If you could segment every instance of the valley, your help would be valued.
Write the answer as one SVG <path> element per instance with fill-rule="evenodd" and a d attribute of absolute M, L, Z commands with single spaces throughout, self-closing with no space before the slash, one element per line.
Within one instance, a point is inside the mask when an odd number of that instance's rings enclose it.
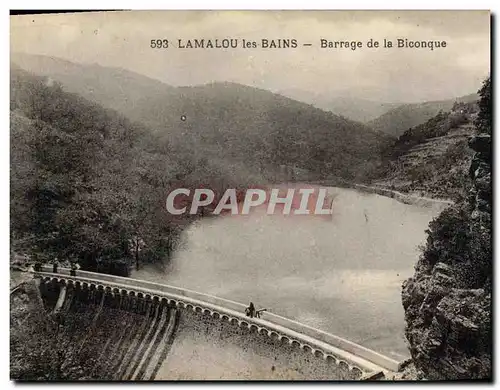
<path fill-rule="evenodd" d="M 468 223 L 465 202 L 473 202 L 466 194 L 478 187 L 474 200 L 483 214 L 488 212 L 487 148 L 488 136 L 479 139 L 471 150 L 471 138 L 478 133 L 486 110 L 476 94 L 439 101 L 406 104 L 375 102 L 349 97 L 295 93 L 303 100 L 239 83 L 218 80 L 207 84 L 175 87 L 125 69 L 75 63 L 53 57 L 13 53 L 11 68 L 11 266 L 20 258 L 31 264 L 77 264 L 85 271 L 124 276 L 171 285 L 243 303 L 254 302 L 271 313 L 343 337 L 398 361 L 413 357 L 420 371 L 427 368 L 406 340 L 418 345 L 421 330 L 420 313 L 415 314 L 428 278 L 453 278 L 447 253 L 430 244 L 445 235 L 443 247 L 452 243 L 438 225 L 452 219 L 453 239 L 470 245 L 462 250 L 468 272 L 473 267 L 472 248 L 481 253 L 481 266 L 476 272 L 457 276 L 468 298 L 480 297 L 481 315 L 473 320 L 487 318 L 487 293 L 469 291 L 487 286 L 487 238 L 480 222 L 469 222 L 476 230 L 459 230 Z M 154 377 L 159 369 L 161 378 L 211 378 L 195 347 L 200 328 L 209 335 L 198 344 L 222 378 L 246 378 L 257 374 L 243 370 L 249 366 L 265 379 L 287 376 L 287 354 L 262 353 L 264 363 L 246 351 L 234 365 L 221 363 L 228 350 L 238 354 L 239 338 L 218 344 L 211 339 L 225 336 L 208 330 L 208 320 L 181 334 L 173 349 L 175 360 L 162 364 L 163 354 L 156 341 L 167 337 L 167 310 L 159 323 L 152 322 L 143 350 L 149 352 L 126 367 L 125 378 Z M 170 213 L 165 204 L 168 194 L 183 187 L 188 195 L 202 188 L 212 191 L 213 199 L 229 191 L 239 196 L 248 188 L 319 186 L 327 187 L 331 209 L 326 218 L 267 215 L 258 209 L 244 215 L 225 214 L 211 218 L 193 202 L 193 213 Z M 89 344 L 87 353 L 106 361 L 105 350 L 126 349 L 125 328 L 140 333 L 132 315 L 114 316 L 112 312 L 103 317 L 103 326 L 94 329 L 104 347 Z M 23 354 L 34 345 L 22 335 L 36 331 L 25 326 L 16 335 L 16 375 L 43 377 L 43 370 L 34 363 L 23 370 Z M 102 296 L 92 291 L 92 310 L 78 306 L 71 321 L 90 324 L 100 311 L 95 304 Z M 91 371 L 90 378 L 113 377 L 113 363 L 108 362 L 103 372 Z M 202 368 L 192 371 L 177 366 L 186 355 Z M 111 323 L 120 331 L 112 335 L 120 347 L 116 349 L 106 337 Z M 50 375 L 59 379 L 63 362 L 56 361 Z M 488 361 L 470 363 L 484 376 Z M 120 307 L 122 290 L 108 298 Z M 278 362 L 279 373 L 267 368 L 273 359 Z M 47 317 L 37 316 L 36 322 L 46 327 Z M 298 367 L 290 376 L 305 377 Z M 406 288 L 401 306 L 401 285 Z M 415 271 L 415 261 L 425 265 Z M 49 321 L 56 332 L 59 323 Z M 406 201 L 412 196 L 423 202 Z"/>

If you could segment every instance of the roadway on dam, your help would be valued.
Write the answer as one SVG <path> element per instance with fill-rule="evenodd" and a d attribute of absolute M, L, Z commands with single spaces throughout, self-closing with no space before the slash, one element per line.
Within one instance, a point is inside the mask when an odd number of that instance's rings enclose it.
<path fill-rule="evenodd" d="M 55 274 L 50 267 L 43 267 L 34 281 L 13 290 L 13 295 L 35 284 L 39 287 L 47 311 L 64 323 L 63 333 L 54 335 L 62 343 L 71 342 L 81 359 L 91 361 L 93 369 L 84 375 L 100 380 L 205 379 L 359 379 L 363 376 L 400 370 L 400 363 L 346 340 L 271 313 L 264 313 L 262 318 L 248 318 L 242 312 L 245 305 L 197 292 L 140 280 L 82 271 L 72 275 L 69 269 L 61 268 Z"/>

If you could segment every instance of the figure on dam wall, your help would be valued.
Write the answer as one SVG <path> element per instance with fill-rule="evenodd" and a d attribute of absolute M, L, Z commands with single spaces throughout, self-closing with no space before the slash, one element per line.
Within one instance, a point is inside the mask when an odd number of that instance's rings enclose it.
<path fill-rule="evenodd" d="M 70 275 L 75 276 L 76 276 L 76 272 L 79 268 L 80 270 L 80 265 L 76 262 L 71 262 L 70 271 Z"/>
<path fill-rule="evenodd" d="M 248 317 L 253 318 L 255 315 L 255 311 L 256 313 L 255 307 L 253 303 L 254 302 L 250 302 L 250 306 L 245 309 L 245 313 Z"/>
<path fill-rule="evenodd" d="M 250 306 L 245 309 L 245 313 L 248 317 L 255 318 L 253 317 L 260 318 L 261 318 L 261 314 L 265 311 L 267 311 L 267 308 L 257 309 L 259 310 L 256 309 L 254 304 L 252 303 L 254 302 L 250 302 Z"/>

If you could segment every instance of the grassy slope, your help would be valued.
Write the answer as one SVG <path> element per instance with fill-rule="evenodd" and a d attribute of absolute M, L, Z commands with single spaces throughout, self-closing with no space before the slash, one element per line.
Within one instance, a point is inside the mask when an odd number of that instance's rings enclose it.
<path fill-rule="evenodd" d="M 386 187 L 392 187 L 396 190 L 423 196 L 452 199 L 463 191 L 470 184 L 467 178 L 468 169 L 473 153 L 467 144 L 468 139 L 474 132 L 473 121 L 477 112 L 477 106 L 473 103 L 469 103 L 471 113 L 463 114 L 451 111 L 435 116 L 425 123 L 407 131 L 395 142 L 392 148 L 392 154 L 387 163 L 386 169 L 380 177 L 372 183 Z"/>

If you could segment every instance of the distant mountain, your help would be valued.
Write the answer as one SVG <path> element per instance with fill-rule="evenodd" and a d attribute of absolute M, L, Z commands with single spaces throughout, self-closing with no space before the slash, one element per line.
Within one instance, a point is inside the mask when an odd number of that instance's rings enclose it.
<path fill-rule="evenodd" d="M 375 102 L 370 100 L 350 98 L 336 98 L 316 104 L 318 108 L 328 109 L 333 112 L 346 117 L 350 119 L 366 123 L 376 118 L 399 105 L 398 103 L 385 103 Z"/>
<path fill-rule="evenodd" d="M 368 163 L 378 158 L 381 145 L 387 142 L 387 137 L 372 131 L 369 127 L 286 97 L 261 89 L 225 82 L 193 87 L 178 87 L 176 98 L 168 91 L 164 98 L 151 99 L 147 96 L 136 104 L 134 111 L 149 125 L 168 135 L 169 139 L 177 137 L 191 138 L 186 141 L 198 146 L 198 150 L 203 149 L 219 156 L 223 155 L 235 160 L 251 162 L 262 162 L 266 164 L 295 166 L 325 175 L 333 173 L 343 177 L 353 177 Z"/>
<path fill-rule="evenodd" d="M 391 103 L 379 102 L 347 96 L 335 96 L 307 91 L 298 89 L 287 89 L 279 92 L 283 95 L 299 101 L 305 102 L 321 109 L 329 111 L 355 121 L 366 123 L 376 118 L 390 110 L 399 106 L 401 103 Z"/>
<path fill-rule="evenodd" d="M 156 96 L 164 96 L 169 91 L 175 91 L 175 88 L 137 73 L 119 68 L 105 67 L 95 64 L 77 64 L 60 58 L 20 53 L 11 53 L 11 62 L 24 69 L 35 74 L 48 77 L 63 84 L 66 90 L 78 94 L 87 99 L 98 103 L 108 108 L 114 109 L 126 115 L 134 105 L 146 95 L 152 98 Z"/>
<path fill-rule="evenodd" d="M 86 98 L 122 112 L 127 110 L 145 95 L 152 96 L 159 95 L 164 96 L 175 92 L 176 88 L 150 78 L 122 68 L 103 67 L 97 64 L 78 64 L 60 58 L 20 53 L 11 53 L 11 61 L 26 70 L 36 74 L 51 77 L 64 84 L 68 91 L 77 93 Z M 398 106 L 398 103 L 383 103 L 349 97 L 334 97 L 296 89 L 288 89 L 278 93 L 294 100 L 300 101 L 355 121 L 367 122 Z"/>
<path fill-rule="evenodd" d="M 327 176 L 332 175 L 347 178 L 355 178 L 378 161 L 381 147 L 388 142 L 388 137 L 373 131 L 365 125 L 269 91 L 234 83 L 215 83 L 207 85 L 177 88 L 123 69 L 77 64 L 55 58 L 17 54 L 12 56 L 12 61 L 30 72 L 47 77 L 62 84 L 63 88 L 109 108 L 117 110 L 130 119 L 145 124 L 163 137 L 171 145 L 177 144 L 189 148 L 197 159 L 219 159 L 234 162 L 263 171 L 285 165 L 308 170 L 313 175 Z"/>
<path fill-rule="evenodd" d="M 417 103 L 404 104 L 390 110 L 379 117 L 367 123 L 368 126 L 377 131 L 383 132 L 391 136 L 398 137 L 408 129 L 424 123 L 436 115 L 441 111 L 445 112 L 451 110 L 455 102 L 460 102 L 469 103 L 478 100 L 478 95 L 474 93 L 469 95 L 447 100 Z"/>

